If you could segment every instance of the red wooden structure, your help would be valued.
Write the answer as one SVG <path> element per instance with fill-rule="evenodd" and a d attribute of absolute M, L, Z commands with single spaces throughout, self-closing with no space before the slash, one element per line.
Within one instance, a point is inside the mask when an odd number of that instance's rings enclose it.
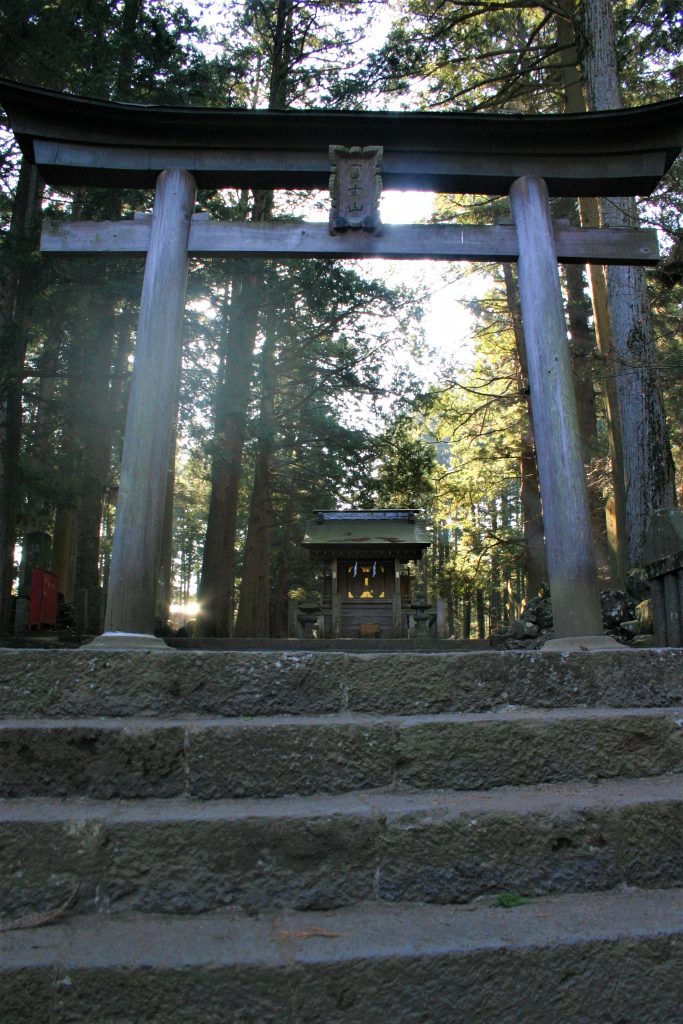
<path fill-rule="evenodd" d="M 29 629 L 39 629 L 44 626 L 55 628 L 57 617 L 58 591 L 59 577 L 55 574 L 43 569 L 34 567 L 31 571 L 31 581 L 29 615 Z"/>

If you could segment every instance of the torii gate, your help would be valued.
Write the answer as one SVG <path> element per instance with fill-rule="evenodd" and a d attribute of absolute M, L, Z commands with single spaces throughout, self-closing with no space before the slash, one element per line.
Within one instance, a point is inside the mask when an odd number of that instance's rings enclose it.
<path fill-rule="evenodd" d="M 143 646 L 152 644 L 156 591 L 189 254 L 273 257 L 373 257 L 517 262 L 556 636 L 563 638 L 595 638 L 602 635 L 602 618 L 557 262 L 654 265 L 658 257 L 656 233 L 648 230 L 578 229 L 552 223 L 548 197 L 649 195 L 683 146 L 683 99 L 630 109 L 568 115 L 368 113 L 311 110 L 263 111 L 160 107 L 93 101 L 0 80 L 0 97 L 24 156 L 36 164 L 48 185 L 156 188 L 153 217 L 102 223 L 47 222 L 40 246 L 44 253 L 147 254 L 126 430 L 105 623 L 105 642 L 117 643 L 117 634 L 134 634 Z M 320 224 L 214 223 L 193 213 L 197 188 L 325 189 L 330 175 L 330 148 L 370 147 L 383 150 L 382 177 L 385 188 L 498 195 L 509 194 L 515 226 L 398 225 L 377 231 L 373 211 L 365 223 L 339 234 Z"/>

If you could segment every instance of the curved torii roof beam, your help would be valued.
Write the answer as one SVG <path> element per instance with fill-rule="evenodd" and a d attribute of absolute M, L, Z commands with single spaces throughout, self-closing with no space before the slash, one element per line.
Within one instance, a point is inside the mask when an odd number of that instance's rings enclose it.
<path fill-rule="evenodd" d="M 515 179 L 529 174 L 544 178 L 551 195 L 576 196 L 647 195 L 654 189 L 683 146 L 683 98 L 637 108 L 574 114 L 552 115 L 373 112 L 310 110 L 283 111 L 154 106 L 91 100 L 0 79 L 0 98 L 25 157 L 37 164 L 46 183 L 57 186 L 83 185 L 153 187 L 161 170 L 175 166 L 191 171 L 200 188 L 232 187 L 326 189 L 330 175 L 328 145 L 383 146 L 382 177 L 385 188 L 506 195 Z"/>

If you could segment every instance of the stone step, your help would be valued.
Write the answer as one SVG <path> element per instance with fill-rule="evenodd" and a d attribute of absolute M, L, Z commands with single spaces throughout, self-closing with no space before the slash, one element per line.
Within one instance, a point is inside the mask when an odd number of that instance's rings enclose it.
<path fill-rule="evenodd" d="M 560 652 L 483 652 L 446 654 L 392 653 L 377 654 L 192 651 L 94 651 L 85 647 L 75 651 L 0 650 L 0 717 L 71 717 L 196 714 L 233 716 L 252 715 L 360 713 L 403 714 L 486 711 L 511 705 L 556 708 L 567 706 L 660 707 L 683 704 L 683 649 L 624 650 L 565 654 Z"/>
<path fill-rule="evenodd" d="M 681 979 L 683 975 L 683 889 L 620 891 L 542 898 L 506 910 L 484 901 L 463 907 L 366 904 L 325 913 L 284 912 L 255 918 L 231 911 L 194 917 L 94 915 L 0 935 L 0 1003 L 11 1024 L 35 1024 L 39 1021 L 123 1024 L 142 1020 L 156 1024 L 376 1024 L 387 1019 L 407 1024 L 442 1024 L 456 1020 L 474 1024 L 616 1024 L 673 1024 L 681 1019 Z"/>
<path fill-rule="evenodd" d="M 546 711 L 510 709 L 476 714 L 377 716 L 342 713 L 337 715 L 256 717 L 250 720 L 206 718 L 8 719 L 0 723 L 0 797 L 84 796 L 96 799 L 187 796 L 202 799 L 285 796 L 290 794 L 337 793 L 380 787 L 431 789 L 485 789 L 508 785 L 531 785 L 545 782 L 647 776 L 683 771 L 683 707 L 652 709 L 578 708 Z"/>
<path fill-rule="evenodd" d="M 681 776 L 506 788 L 476 792 L 430 791 L 415 793 L 384 791 L 267 800 L 197 801 L 183 799 L 116 801 L 25 799 L 0 803 L 0 913 L 7 915 L 48 911 L 74 892 L 77 908 L 117 912 L 199 913 L 237 905 L 252 912 L 273 908 L 327 909 L 369 899 L 392 901 L 463 902 L 485 893 L 510 890 L 530 895 L 605 890 L 622 884 L 657 888 L 683 885 L 683 788 Z"/>

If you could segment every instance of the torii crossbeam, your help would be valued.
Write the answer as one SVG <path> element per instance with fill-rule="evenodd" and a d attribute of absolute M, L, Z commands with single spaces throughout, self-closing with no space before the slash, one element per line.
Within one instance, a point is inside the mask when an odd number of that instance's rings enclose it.
<path fill-rule="evenodd" d="M 37 164 L 47 184 L 156 188 L 153 217 L 105 224 L 46 223 L 40 248 L 46 253 L 115 253 L 147 256 L 125 440 L 106 617 L 108 635 L 137 634 L 144 644 L 153 630 L 157 577 L 189 254 L 278 257 L 373 257 L 517 261 L 556 635 L 566 638 L 600 636 L 602 619 L 557 262 L 653 265 L 658 260 L 655 232 L 574 228 L 551 222 L 549 196 L 625 196 L 650 194 L 683 146 L 683 99 L 632 109 L 569 115 L 352 113 L 329 111 L 261 111 L 155 107 L 92 101 L 0 80 L 0 97 L 25 157 Z M 315 189 L 328 187 L 330 147 L 383 147 L 382 176 L 386 188 L 510 196 L 515 226 L 398 225 L 375 234 L 357 230 L 331 235 L 324 226 L 303 224 L 224 224 L 193 216 L 196 188 L 230 187 Z"/>

